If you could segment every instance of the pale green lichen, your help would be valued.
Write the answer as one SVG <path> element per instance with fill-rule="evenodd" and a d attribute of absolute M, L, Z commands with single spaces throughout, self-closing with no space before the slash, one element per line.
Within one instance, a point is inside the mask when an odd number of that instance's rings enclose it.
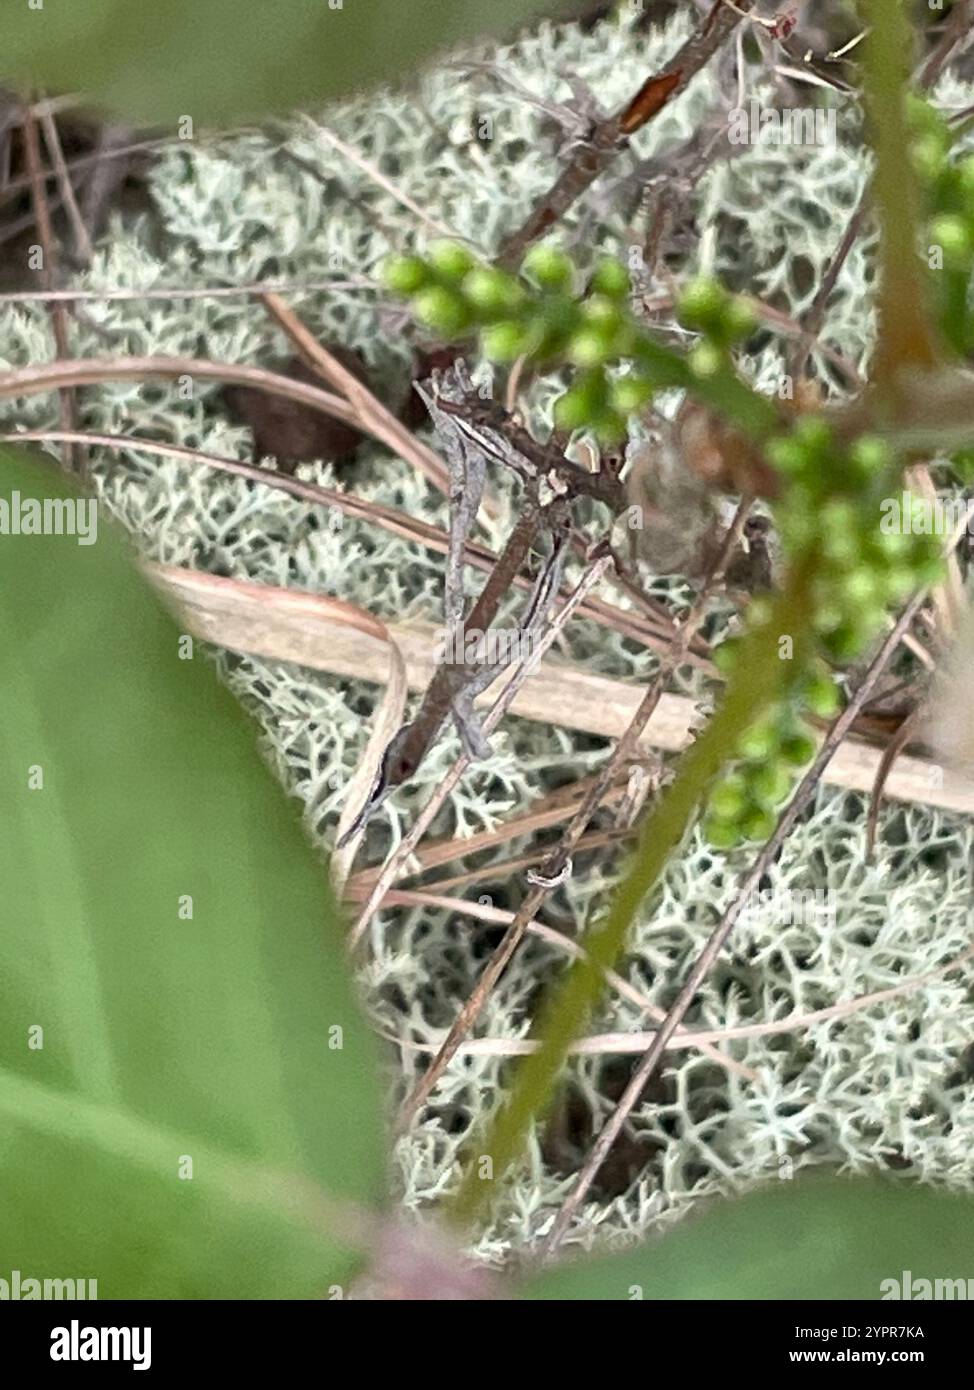
<path fill-rule="evenodd" d="M 858 1172 L 906 1164 L 922 1180 L 970 1185 L 974 1089 L 966 1056 L 974 1030 L 968 971 L 811 1029 L 733 1042 L 730 1053 L 760 1077 L 749 1083 L 690 1050 L 668 1055 L 666 1096 L 636 1108 L 631 1125 L 658 1145 L 641 1179 L 623 1196 L 586 1205 L 581 1239 L 618 1238 L 676 1218 L 697 1197 L 826 1164 Z M 692 1009 L 691 1026 L 717 1029 L 809 1012 L 898 984 L 959 954 L 969 943 L 971 823 L 921 807 L 886 807 L 874 864 L 866 864 L 863 798 L 822 789 L 766 880 L 775 893 L 812 889 L 834 892 L 835 920 L 790 926 L 764 914 L 735 936 Z M 428 242 L 430 228 L 302 120 L 282 130 L 171 144 L 155 163 L 150 181 L 165 247 L 149 220 L 115 221 L 79 285 L 95 289 L 370 278 L 386 252 Z M 304 502 L 178 461 L 131 452 L 93 455 L 99 495 L 154 560 L 344 597 L 385 618 L 440 615 L 443 573 L 441 557 L 347 517 L 337 530 Z M 415 94 L 383 94 L 327 112 L 327 127 L 371 161 L 429 216 L 489 253 L 550 184 L 562 135 L 542 110 L 482 71 L 465 78 L 446 66 L 428 73 Z M 806 308 L 869 175 L 853 107 L 841 109 L 834 148 L 750 148 L 707 172 L 695 194 L 701 256 L 719 272 L 795 314 Z M 220 652 L 219 670 L 260 722 L 265 748 L 285 784 L 302 799 L 309 832 L 326 846 L 364 744 L 375 688 Z M 383 1031 L 417 1044 L 438 1042 L 472 988 L 497 928 L 420 907 L 385 911 L 372 922 L 363 976 L 370 1006 Z M 254 303 L 240 299 L 87 303 L 72 332 L 77 354 L 163 353 L 262 363 L 287 350 L 283 338 Z M 496 55 L 500 71 L 547 102 L 569 98 L 562 70 L 583 77 L 606 109 L 618 107 L 677 46 L 687 27 L 679 18 L 662 31 L 636 35 L 627 21 L 589 34 L 548 24 Z M 747 864 L 747 855 L 716 856 L 695 836 L 667 872 L 655 910 L 647 909 L 622 969 L 653 1003 L 664 1008 Z M 549 788 L 600 766 L 609 751 L 603 741 L 509 719 L 488 763 L 464 777 L 436 828 L 459 838 L 492 826 Z M 456 1154 L 466 1129 L 500 1101 L 508 1062 L 460 1054 L 448 1068 L 431 1105 L 395 1149 L 396 1178 L 406 1207 L 422 1208 L 456 1181 Z M 223 417 L 210 386 L 184 401 L 171 386 L 127 384 L 83 391 L 83 424 L 248 457 L 248 433 Z M 314 333 L 360 349 L 383 382 L 400 381 L 409 345 L 401 310 L 366 283 L 294 299 Z M 567 1186 L 534 1148 L 479 1247 L 497 1261 L 537 1240 Z M 443 501 L 406 465 L 368 447 L 350 474 L 310 464 L 305 475 L 443 524 Z M 530 939 L 487 1002 L 477 1036 L 522 1038 L 541 989 L 565 964 L 556 947 Z M 867 236 L 850 254 L 829 305 L 826 339 L 862 369 L 872 336 Z M 634 141 L 642 159 L 687 139 L 725 100 L 711 68 Z M 625 255 L 632 229 L 598 185 L 566 221 L 563 239 L 584 262 L 598 249 Z M 573 658 L 599 671 L 643 680 L 654 658 L 604 627 L 580 622 L 569 634 Z M 373 859 L 394 843 L 456 753 L 448 739 L 383 811 L 367 842 Z M 612 879 L 603 862 L 589 859 L 553 897 L 546 921 L 574 934 L 604 907 Z M 0 342 L 9 365 L 51 356 L 50 325 L 42 305 L 0 311 Z M 577 1085 L 598 1117 L 609 1112 L 601 1085 L 612 1059 L 589 1057 L 572 1063 Z M 633 1004 L 610 995 L 593 1027 L 615 1032 L 645 1026 Z M 504 871 L 468 892 L 515 909 L 525 886 Z M 56 402 L 38 395 L 3 413 L 28 426 L 56 425 Z M 774 339 L 748 367 L 769 388 L 784 369 L 783 345 Z M 418 1077 L 425 1056 L 407 1049 L 396 1064 L 398 1095 Z M 541 381 L 531 397 L 537 422 L 547 415 L 557 385 Z M 953 106 L 974 101 L 968 87 L 946 78 L 939 95 Z M 685 594 L 678 578 L 645 576 L 657 594 Z M 512 519 L 505 503 L 491 539 L 498 544 Z M 703 694 L 693 674 L 681 674 L 682 689 Z M 525 848 L 519 840 L 496 852 L 497 861 Z M 314 167 L 317 177 L 284 155 L 286 148 Z"/>

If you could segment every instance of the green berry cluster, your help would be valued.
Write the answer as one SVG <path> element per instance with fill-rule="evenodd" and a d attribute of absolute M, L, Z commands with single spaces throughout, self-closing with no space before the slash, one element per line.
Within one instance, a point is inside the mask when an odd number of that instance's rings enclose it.
<path fill-rule="evenodd" d="M 929 227 L 928 259 L 933 271 L 933 296 L 940 328 L 945 340 L 958 354 L 965 355 L 974 350 L 974 316 L 970 312 L 969 293 L 974 266 L 974 155 L 957 160 L 952 157 L 956 131 L 930 103 L 918 98 L 911 98 L 910 120 L 914 137 L 911 148 L 911 155 L 921 181 Z"/>
<path fill-rule="evenodd" d="M 685 324 L 701 332 L 701 340 L 687 358 L 657 343 L 636 320 L 629 306 L 630 280 L 624 265 L 608 257 L 598 261 L 581 293 L 575 268 L 566 253 L 548 244 L 529 249 L 517 275 L 478 262 L 466 248 L 446 241 L 431 246 L 425 258 L 414 255 L 392 257 L 384 264 L 384 280 L 394 291 L 409 298 L 416 316 L 438 335 L 451 340 L 478 333 L 484 355 L 495 362 L 511 362 L 523 355 L 540 362 L 566 362 L 578 369 L 571 385 L 555 406 L 555 423 L 565 430 L 588 429 L 607 447 L 626 438 L 628 417 L 646 405 L 660 389 L 710 384 L 723 387 L 731 413 L 736 407 L 767 423 L 767 404 L 734 376 L 730 349 L 753 331 L 754 317 L 742 302 L 708 279 L 690 285 L 682 310 Z"/>
<path fill-rule="evenodd" d="M 845 663 L 859 655 L 882 627 L 888 605 L 938 578 L 942 567 L 941 540 L 907 527 L 885 531 L 880 502 L 894 489 L 902 497 L 896 460 L 883 440 L 865 435 L 848 448 L 838 444 L 825 420 L 810 416 L 800 419 L 790 435 L 771 441 L 766 455 L 789 483 L 775 509 L 779 536 L 790 559 L 811 566 L 812 627 L 820 654 L 784 667 L 780 699 L 746 731 L 735 750 L 740 762 L 711 792 L 704 831 L 714 848 L 730 848 L 744 841 L 767 839 L 777 820 L 776 810 L 790 794 L 795 771 L 811 759 L 817 745 L 804 716 L 833 717 L 840 704 L 839 693 L 827 662 Z M 729 639 L 714 654 L 719 668 L 729 675 L 737 665 L 741 639 Z M 752 629 L 768 619 L 760 599 L 748 611 Z"/>
<path fill-rule="evenodd" d="M 698 376 L 712 377 L 731 366 L 732 350 L 752 335 L 758 326 L 757 316 L 746 300 L 729 292 L 714 277 L 700 276 L 683 289 L 677 306 L 679 319 L 684 326 L 700 334 L 700 340 L 690 353 L 690 364 Z"/>
<path fill-rule="evenodd" d="M 783 548 L 792 558 L 812 554 L 815 564 L 812 588 L 814 629 L 826 656 L 837 662 L 846 662 L 859 655 L 882 627 L 887 608 L 938 577 L 941 569 L 941 542 L 934 537 L 886 527 L 881 503 L 892 490 L 901 491 L 895 457 L 883 440 L 865 435 L 848 448 L 838 445 L 824 419 L 808 416 L 799 421 L 790 435 L 770 442 L 767 451 L 769 460 L 789 481 L 776 512 L 776 521 Z"/>
<path fill-rule="evenodd" d="M 818 657 L 794 667 L 786 666 L 781 698 L 745 730 L 734 748 L 735 763 L 710 792 L 702 833 L 715 849 L 731 849 L 746 841 L 765 841 L 775 829 L 779 809 L 789 797 L 799 770 L 813 758 L 817 745 L 814 731 L 805 717 L 810 714 L 828 720 L 838 712 L 841 701 L 839 689 L 826 663 Z M 729 676 L 739 667 L 743 638 L 730 638 L 714 652 L 719 669 Z M 748 617 L 752 628 L 768 621 L 763 604 L 757 601 Z"/>
<path fill-rule="evenodd" d="M 629 305 L 629 274 L 618 261 L 600 260 L 582 291 L 570 258 L 547 244 L 529 250 L 517 275 L 480 263 L 464 246 L 435 243 L 425 256 L 393 256 L 383 268 L 387 285 L 410 299 L 415 313 L 432 331 L 451 340 L 479 334 L 484 355 L 506 363 L 522 356 L 544 363 L 570 362 L 577 370 L 572 384 L 555 405 L 555 422 L 564 429 L 589 429 L 606 446 L 625 438 L 628 417 L 664 388 L 683 387 L 763 446 L 786 485 L 774 513 L 785 555 L 809 574 L 816 656 L 783 661 L 779 699 L 741 736 L 732 770 L 710 794 L 705 832 L 716 847 L 769 836 L 796 773 L 814 754 L 815 744 L 806 716 L 830 717 L 838 707 L 838 690 L 824 659 L 843 664 L 858 655 L 882 626 L 888 606 L 940 575 L 940 541 L 905 527 L 892 532 L 881 525 L 883 498 L 902 487 L 897 461 L 882 439 L 864 436 L 850 446 L 838 442 L 823 417 L 803 416 L 784 437 L 778 407 L 743 383 L 735 372 L 732 352 L 754 332 L 756 319 L 748 304 L 707 277 L 690 283 L 677 306 L 682 325 L 700 336 L 687 357 L 658 343 L 635 318 Z M 968 214 L 974 226 L 974 161 L 950 166 L 942 129 L 928 123 L 918 134 L 914 157 L 925 167 L 938 216 Z M 769 620 L 754 602 L 748 616 L 753 628 Z M 732 664 L 736 648 L 725 642 L 717 660 Z M 969 260 L 965 277 L 974 265 L 974 229 Z"/>

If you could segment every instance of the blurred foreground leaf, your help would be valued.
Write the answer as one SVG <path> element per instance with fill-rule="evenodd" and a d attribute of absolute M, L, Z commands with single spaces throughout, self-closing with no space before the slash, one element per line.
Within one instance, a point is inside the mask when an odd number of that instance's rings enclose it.
<path fill-rule="evenodd" d="M 400 80 L 433 52 L 479 36 L 503 35 L 530 18 L 532 11 L 554 8 L 537 0 L 372 0 L 280 0 L 243 3 L 235 0 L 156 0 L 150 5 L 121 0 L 43 0 L 43 8 L 8 1 L 4 8 L 0 75 L 34 85 L 85 93 L 128 118 L 170 124 L 187 115 L 196 123 L 226 122 L 322 101 L 387 80 Z"/>
<path fill-rule="evenodd" d="M 254 728 L 196 653 L 180 660 L 179 634 L 100 517 L 96 543 L 84 546 L 74 535 L 11 535 L 5 509 L 25 498 L 74 497 L 53 467 L 0 451 L 0 871 L 4 919 L 0 933 L 0 1269 L 34 1277 L 97 1278 L 99 1297 L 312 1297 L 347 1277 L 358 1261 L 334 1205 L 348 1200 L 370 1207 L 381 1196 L 384 1161 L 375 1057 L 351 989 L 325 873 L 304 841 L 297 814 L 257 757 Z"/>
<path fill-rule="evenodd" d="M 902 1287 L 906 1270 L 910 1272 L 914 1297 L 920 1280 L 965 1280 L 963 1298 L 974 1284 L 974 1200 L 915 1187 L 867 1182 L 811 1179 L 799 1185 L 786 1182 L 751 1196 L 718 1203 L 659 1238 L 612 1256 L 563 1264 L 528 1280 L 518 1292 L 530 1299 L 577 1299 L 812 1300 L 880 1299 L 892 1290 L 883 1281 L 897 1280 Z"/>

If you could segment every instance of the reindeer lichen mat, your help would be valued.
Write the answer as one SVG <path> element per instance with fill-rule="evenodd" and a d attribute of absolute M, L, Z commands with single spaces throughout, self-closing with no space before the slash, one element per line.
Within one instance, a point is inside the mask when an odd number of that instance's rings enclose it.
<path fill-rule="evenodd" d="M 388 257 L 460 254 L 485 265 L 520 227 L 602 113 L 619 111 L 681 49 L 697 20 L 694 6 L 624 6 L 596 27 L 540 20 L 507 44 L 442 57 L 410 90 L 384 90 L 309 114 L 218 135 L 193 127 L 152 151 L 142 203 L 113 210 L 87 266 L 65 281 L 86 294 L 70 324 L 73 357 L 162 357 L 279 367 L 295 347 L 254 295 L 161 294 L 161 290 L 274 285 L 311 333 L 398 418 L 409 414 L 451 474 L 444 486 L 370 436 L 315 434 L 276 463 L 296 481 L 286 493 L 172 453 L 141 450 L 138 438 L 244 462 L 278 436 L 243 391 L 190 373 L 85 386 L 78 406 L 84 433 L 136 437 L 88 447 L 96 496 L 153 564 L 343 600 L 356 608 L 369 660 L 309 629 L 286 662 L 252 629 L 213 651 L 222 678 L 260 723 L 265 753 L 322 850 L 333 848 L 357 772 L 357 808 L 375 800 L 344 873 L 350 922 L 371 903 L 379 870 L 464 751 L 471 757 L 401 876 L 361 922 L 356 961 L 371 1020 L 388 1047 L 396 1105 L 406 1104 L 473 991 L 513 915 L 540 883 L 545 902 L 436 1083 L 394 1141 L 394 1183 L 408 1211 L 431 1207 L 460 1182 L 460 1152 L 501 1103 L 543 997 L 609 904 L 631 827 L 668 785 L 676 754 L 707 721 L 720 694 L 712 651 L 737 634 L 748 597 L 778 582 L 781 560 L 760 460 L 691 407 L 679 381 L 655 384 L 651 410 L 630 379 L 568 456 L 582 474 L 600 453 L 620 490 L 606 501 L 582 479 L 499 439 L 494 404 L 539 441 L 570 381 L 563 366 L 530 363 L 531 342 L 495 331 L 490 355 L 470 340 L 455 371 L 449 295 L 414 305 L 382 277 Z M 972 831 L 951 752 L 919 742 L 892 771 L 874 826 L 867 787 L 903 718 L 927 707 L 923 660 L 938 634 L 901 648 L 879 682 L 851 754 L 838 758 L 753 886 L 735 927 L 581 1205 L 569 1239 L 589 1244 L 671 1225 L 702 1199 L 827 1169 L 969 1189 L 974 1121 L 974 1005 L 970 985 Z M 739 374 L 784 413 L 849 401 L 868 372 L 875 338 L 873 287 L 878 233 L 861 205 L 872 168 L 859 100 L 842 59 L 803 72 L 782 36 L 744 23 L 558 221 L 556 241 L 581 289 L 614 295 L 611 261 L 648 328 L 681 355 L 707 335 L 709 304 L 678 316 L 680 293 L 718 279 L 747 306 L 734 349 Z M 666 1010 L 751 866 L 769 818 L 722 839 L 721 824 L 695 825 L 644 905 L 550 1109 L 501 1192 L 476 1249 L 490 1263 L 512 1262 L 544 1236 Z M 495 729 L 449 706 L 410 771 L 383 787 L 377 755 L 404 721 L 380 702 L 396 673 L 381 626 L 402 644 L 402 681 L 419 701 L 450 620 L 481 591 L 485 569 L 461 564 L 450 540 L 450 485 L 468 498 L 464 537 L 484 555 L 502 553 L 532 497 L 546 523 L 526 541 L 524 580 L 501 597 L 500 618 L 530 642 L 545 636 L 530 616 L 553 591 L 568 596 L 601 561 L 600 580 L 554 637 L 529 682 Z M 608 758 L 694 600 L 742 491 L 756 497 L 726 581 L 669 674 L 650 738 L 634 749 L 568 864 L 543 863 Z M 0 302 L 3 368 L 27 367 L 58 355 L 44 303 Z M 931 74 L 927 94 L 944 121 L 974 105 L 974 66 L 963 58 Z M 3 403 L 4 430 L 57 430 L 58 398 L 41 393 Z M 926 481 L 963 526 L 963 475 L 943 468 Z M 575 374 L 576 407 L 560 405 L 561 446 L 591 413 Z M 867 652 L 836 669 L 846 695 L 868 667 Z M 951 128 L 953 162 L 974 153 L 964 121 Z M 598 366 L 598 346 L 579 341 L 574 369 Z M 420 364 L 435 429 L 409 382 Z M 741 787 L 731 778 L 715 806 L 734 813 Z M 299 494 L 302 481 L 335 490 L 329 504 Z M 539 258 L 534 271 L 556 281 L 565 263 Z M 827 700 L 808 726 L 816 738 L 829 719 Z M 625 446 L 610 426 L 625 414 Z"/>

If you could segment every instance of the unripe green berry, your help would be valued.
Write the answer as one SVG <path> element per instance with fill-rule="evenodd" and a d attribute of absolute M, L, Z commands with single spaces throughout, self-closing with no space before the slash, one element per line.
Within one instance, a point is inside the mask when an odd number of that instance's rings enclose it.
<path fill-rule="evenodd" d="M 917 138 L 910 144 L 910 152 L 915 167 L 923 180 L 928 183 L 932 183 L 946 166 L 946 154 L 941 140 L 935 135 L 927 134 Z"/>
<path fill-rule="evenodd" d="M 836 631 L 842 623 L 842 609 L 828 597 L 821 597 L 817 600 L 815 609 L 812 615 L 812 626 L 817 633 L 826 636 Z"/>
<path fill-rule="evenodd" d="M 741 831 L 746 839 L 753 842 L 767 841 L 773 833 L 777 824 L 777 816 L 769 810 L 755 808 L 744 819 L 741 823 Z"/>
<path fill-rule="evenodd" d="M 573 430 L 591 425 L 605 407 L 607 391 L 604 374 L 600 371 L 580 373 L 567 392 L 555 401 L 553 412 L 555 423 L 560 429 Z"/>
<path fill-rule="evenodd" d="M 750 770 L 747 779 L 747 785 L 751 794 L 760 807 L 771 808 L 779 806 L 787 797 L 792 787 L 792 778 L 785 768 L 772 762 Z"/>
<path fill-rule="evenodd" d="M 513 362 L 526 351 L 529 343 L 529 334 L 524 324 L 516 320 L 503 320 L 486 327 L 481 334 L 481 346 L 484 354 L 489 360 L 497 362 Z"/>
<path fill-rule="evenodd" d="M 610 388 L 610 399 L 613 408 L 624 415 L 638 411 L 653 398 L 654 390 L 653 384 L 636 373 L 630 373 L 613 381 Z"/>
<path fill-rule="evenodd" d="M 725 821 L 735 821 L 745 813 L 749 805 L 746 781 L 740 773 L 732 772 L 720 781 L 714 788 L 708 800 L 708 807 L 712 814 Z"/>
<path fill-rule="evenodd" d="M 920 585 L 912 569 L 907 565 L 896 565 L 889 568 L 883 573 L 881 580 L 884 596 L 889 604 L 901 601 L 914 592 Z"/>
<path fill-rule="evenodd" d="M 567 355 L 570 361 L 583 368 L 590 368 L 602 365 L 608 361 L 612 355 L 611 335 L 596 327 L 582 328 L 573 334 L 567 345 Z"/>
<path fill-rule="evenodd" d="M 864 566 L 860 566 L 841 578 L 838 588 L 843 600 L 855 609 L 874 606 L 882 600 L 882 585 L 872 570 Z"/>
<path fill-rule="evenodd" d="M 869 626 L 862 622 L 847 619 L 832 631 L 824 635 L 823 642 L 828 651 L 838 663 L 842 663 L 852 660 L 860 653 L 870 634 Z"/>
<path fill-rule="evenodd" d="M 461 288 L 464 295 L 481 315 L 489 316 L 512 313 L 526 298 L 524 288 L 511 276 L 497 269 L 477 266 L 464 277 Z"/>
<path fill-rule="evenodd" d="M 445 338 L 453 337 L 467 328 L 470 323 L 469 311 L 463 299 L 456 293 L 443 286 L 433 285 L 420 291 L 413 300 L 413 310 L 417 317 L 439 335 Z"/>
<path fill-rule="evenodd" d="M 599 443 L 606 447 L 612 447 L 622 442 L 627 436 L 627 423 L 624 417 L 611 408 L 606 408 L 596 414 L 593 424 L 595 436 Z"/>
<path fill-rule="evenodd" d="M 911 92 L 906 94 L 906 111 L 910 130 L 919 137 L 928 136 L 939 141 L 945 153 L 949 151 L 952 140 L 951 131 L 944 118 L 926 97 Z"/>
<path fill-rule="evenodd" d="M 476 264 L 473 254 L 465 247 L 456 242 L 443 240 L 435 242 L 428 249 L 428 259 L 434 270 L 448 280 L 458 285 Z"/>
<path fill-rule="evenodd" d="M 726 355 L 714 344 L 708 341 L 704 341 L 696 344 L 689 354 L 688 359 L 688 364 L 695 375 L 701 378 L 710 378 L 718 374 L 726 364 Z"/>
<path fill-rule="evenodd" d="M 592 417 L 588 400 L 580 393 L 568 391 L 556 400 L 553 407 L 553 420 L 558 429 L 571 431 L 582 428 L 589 424 Z"/>
<path fill-rule="evenodd" d="M 414 255 L 392 255 L 385 259 L 381 268 L 382 279 L 387 286 L 396 293 L 403 296 L 411 296 L 430 282 L 431 274 L 428 264 L 419 257 Z"/>
<path fill-rule="evenodd" d="M 742 836 L 740 828 L 733 822 L 723 820 L 715 815 L 706 817 L 701 830 L 705 839 L 713 848 L 720 850 L 730 850 L 741 844 Z"/>
<path fill-rule="evenodd" d="M 858 477 L 865 481 L 880 474 L 892 465 L 892 451 L 885 440 L 872 436 L 863 436 L 854 443 L 850 451 L 850 459 Z"/>
<path fill-rule="evenodd" d="M 591 278 L 590 285 L 591 289 L 612 299 L 621 301 L 627 299 L 630 289 L 630 281 L 629 272 L 623 264 L 614 258 L 602 258 L 596 265 Z"/>
<path fill-rule="evenodd" d="M 726 308 L 721 325 L 723 335 L 729 343 L 741 343 L 753 335 L 760 324 L 754 309 L 748 301 L 738 295 L 731 298 Z"/>
<path fill-rule="evenodd" d="M 809 763 L 815 755 L 817 745 L 815 739 L 809 734 L 801 732 L 795 732 L 785 736 L 781 741 L 780 748 L 780 756 L 788 764 L 795 767 L 802 767 Z"/>
<path fill-rule="evenodd" d="M 819 416 L 807 415 L 799 419 L 795 426 L 792 436 L 810 459 L 827 460 L 833 452 L 833 439 L 831 430 L 827 422 Z"/>
<path fill-rule="evenodd" d="M 953 214 L 942 214 L 934 219 L 930 227 L 931 242 L 942 247 L 945 266 L 950 269 L 967 269 L 974 254 L 974 235 L 966 218 Z"/>
<path fill-rule="evenodd" d="M 574 277 L 574 269 L 570 258 L 562 251 L 550 245 L 536 245 L 529 250 L 522 261 L 521 272 L 544 289 L 563 291 L 572 289 Z"/>
<path fill-rule="evenodd" d="M 909 555 L 912 548 L 912 538 L 899 530 L 883 530 L 884 518 L 880 518 L 879 528 L 871 537 L 870 548 L 875 554 L 877 559 L 889 563 Z"/>
<path fill-rule="evenodd" d="M 616 331 L 623 323 L 623 312 L 618 302 L 603 294 L 592 294 L 581 305 L 581 316 L 587 324 L 609 331 Z"/>
<path fill-rule="evenodd" d="M 728 294 L 718 281 L 708 276 L 699 276 L 690 282 L 679 296 L 677 308 L 680 321 L 688 328 L 710 333 L 718 331 L 728 303 Z"/>
<path fill-rule="evenodd" d="M 798 441 L 789 437 L 779 437 L 768 442 L 765 450 L 767 458 L 774 468 L 789 477 L 799 476 L 809 471 L 809 460 L 805 450 Z"/>
<path fill-rule="evenodd" d="M 778 741 L 777 731 L 769 720 L 765 719 L 745 731 L 737 740 L 736 751 L 744 758 L 750 761 L 759 761 L 772 755 L 776 748 Z"/>
<path fill-rule="evenodd" d="M 802 696 L 805 704 L 812 713 L 823 719 L 831 718 L 837 713 L 841 703 L 841 697 L 837 684 L 829 674 L 817 673 L 802 690 Z"/>
<path fill-rule="evenodd" d="M 862 549 L 860 538 L 854 531 L 839 529 L 827 529 L 823 516 L 823 532 L 821 536 L 822 553 L 833 567 L 844 568 L 853 565 L 859 557 Z"/>

